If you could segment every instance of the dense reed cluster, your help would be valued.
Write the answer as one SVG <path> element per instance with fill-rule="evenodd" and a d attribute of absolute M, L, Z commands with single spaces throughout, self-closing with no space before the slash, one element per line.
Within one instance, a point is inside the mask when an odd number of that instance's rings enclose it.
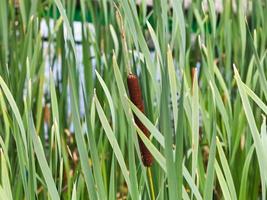
<path fill-rule="evenodd" d="M 116 199 L 147 200 L 205 199 L 250 200 L 266 199 L 267 170 L 267 131 L 266 126 L 267 104 L 267 0 L 261 0 L 156 0 L 150 1 L 140 0 L 0 0 L 0 199 L 50 200 L 69 199 L 112 200 Z"/>

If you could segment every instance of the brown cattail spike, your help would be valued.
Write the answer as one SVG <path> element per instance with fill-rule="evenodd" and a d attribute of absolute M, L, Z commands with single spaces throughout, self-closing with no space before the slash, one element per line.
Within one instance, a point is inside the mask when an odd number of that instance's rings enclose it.
<path fill-rule="evenodd" d="M 140 111 L 144 113 L 144 104 L 142 99 L 142 95 L 138 80 L 137 76 L 132 74 L 129 74 L 127 78 L 128 89 L 129 91 L 131 101 L 137 106 Z M 141 153 L 142 159 L 144 166 L 149 167 L 152 165 L 153 161 L 153 157 L 152 155 L 147 148 L 140 138 L 141 137 L 138 137 L 139 145 Z M 134 116 L 134 119 L 136 124 L 142 131 L 146 136 L 147 137 L 151 136 L 148 130 L 136 116 Z"/>

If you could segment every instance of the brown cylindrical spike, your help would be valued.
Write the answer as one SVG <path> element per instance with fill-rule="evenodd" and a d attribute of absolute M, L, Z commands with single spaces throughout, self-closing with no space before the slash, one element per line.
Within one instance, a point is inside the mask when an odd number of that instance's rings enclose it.
<path fill-rule="evenodd" d="M 137 76 L 132 74 L 129 74 L 127 78 L 127 81 L 130 98 L 133 103 L 140 111 L 144 113 L 144 104 L 142 99 L 142 95 L 138 80 Z M 138 137 L 139 145 L 141 153 L 142 159 L 144 166 L 149 167 L 152 165 L 153 161 L 153 157 L 152 155 L 140 138 L 138 135 Z M 136 116 L 134 114 L 134 119 L 136 124 L 149 139 L 150 134 L 148 130 Z"/>

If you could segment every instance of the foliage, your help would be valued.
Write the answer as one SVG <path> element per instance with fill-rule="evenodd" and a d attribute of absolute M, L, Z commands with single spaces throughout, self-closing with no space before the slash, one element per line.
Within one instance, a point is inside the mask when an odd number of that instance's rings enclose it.
<path fill-rule="evenodd" d="M 146 0 L 142 0 L 138 6 L 134 0 L 34 0 L 0 0 L 0 152 L 1 164 L 0 199 L 102 199 L 161 199 L 266 199 L 267 170 L 267 134 L 266 130 L 267 98 L 267 62 L 266 58 L 267 34 L 267 0 L 239 1 L 222 0 L 223 10 L 216 10 L 216 2 L 209 0 L 204 3 L 200 0 L 193 1 L 187 9 L 181 0 L 172 0 L 172 7 L 167 0 L 154 0 L 154 7 L 146 7 Z M 127 87 L 127 76 L 130 71 L 138 75 L 145 107 L 145 115 L 129 99 Z M 138 136 L 154 156 L 154 162 L 151 168 L 144 167 L 138 145 Z M 148 139 L 133 120 L 134 116 L 142 122 L 152 135 Z M 76 19 L 80 19 L 82 38 L 77 40 L 74 24 Z M 46 37 L 42 32 L 42 22 L 49 27 Z"/>

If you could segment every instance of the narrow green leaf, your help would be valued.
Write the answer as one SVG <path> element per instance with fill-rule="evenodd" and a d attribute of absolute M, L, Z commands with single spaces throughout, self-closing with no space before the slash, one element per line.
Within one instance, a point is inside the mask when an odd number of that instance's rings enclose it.
<path fill-rule="evenodd" d="M 10 183 L 9 172 L 8 172 L 6 160 L 4 154 L 2 150 L 0 150 L 1 162 L 1 182 L 2 186 L 5 191 L 7 198 L 8 199 L 12 200 L 13 199 L 12 194 L 11 186 Z"/>
<path fill-rule="evenodd" d="M 60 198 L 57 190 L 56 185 L 53 179 L 51 169 L 50 169 L 46 160 L 44 150 L 41 142 L 35 131 L 35 129 L 32 117 L 32 115 L 29 122 L 30 124 L 30 128 L 32 136 L 32 140 L 35 153 L 41 170 L 45 180 L 46 186 L 47 184 L 48 189 L 51 199 L 56 200 L 60 200 Z"/>
<path fill-rule="evenodd" d="M 103 128 L 115 154 L 121 169 L 123 175 L 125 180 L 128 187 L 129 188 L 131 188 L 131 183 L 129 177 L 128 171 L 121 151 L 118 144 L 117 140 L 114 133 L 113 132 L 105 115 L 103 110 L 98 100 L 96 94 L 94 97 L 94 101 L 96 106 L 97 112 Z M 130 192 L 131 194 L 131 189 Z"/>
<path fill-rule="evenodd" d="M 242 100 L 243 108 L 245 112 L 246 117 L 249 125 L 250 131 L 252 135 L 256 151 L 259 165 L 261 176 L 261 180 L 266 182 L 267 180 L 267 178 L 265 170 L 267 167 L 267 161 L 266 154 L 264 154 L 264 149 L 262 145 L 259 133 L 253 113 L 249 102 L 247 94 L 246 94 L 241 80 L 237 70 L 235 66 L 234 65 L 235 78 L 237 82 L 239 92 Z"/>
<path fill-rule="evenodd" d="M 193 82 L 192 95 L 192 177 L 194 181 L 197 170 L 198 156 L 199 136 L 199 104 L 198 89 L 197 74 L 198 74 L 197 70 L 196 70 Z"/>
<path fill-rule="evenodd" d="M 226 182 L 220 167 L 216 159 L 215 164 L 215 169 L 219 183 L 224 197 L 224 199 L 231 199 L 231 195 L 230 194 L 229 189 Z"/>
<path fill-rule="evenodd" d="M 0 85 L 8 101 L 16 119 L 19 126 L 23 143 L 25 149 L 25 153 L 26 155 L 28 154 L 27 143 L 26 135 L 23 123 L 21 116 L 19 112 L 19 110 L 15 101 L 8 87 L 0 75 Z"/>
<path fill-rule="evenodd" d="M 254 150 L 254 146 L 251 146 L 251 147 L 247 155 L 244 165 L 242 173 L 241 183 L 240 187 L 239 196 L 239 200 L 241 200 L 246 199 L 249 194 L 248 193 L 248 186 L 247 181 L 248 183 L 248 177 L 249 179 L 248 175 L 250 164 Z"/>
<path fill-rule="evenodd" d="M 95 71 L 96 73 L 96 75 L 103 89 L 108 101 L 109 107 L 111 112 L 112 120 L 112 126 L 115 131 L 115 111 L 113 103 L 112 97 L 106 84 L 97 71 Z"/>
<path fill-rule="evenodd" d="M 225 177 L 229 190 L 231 197 L 231 199 L 236 200 L 237 198 L 234 182 L 232 177 L 230 169 L 228 163 L 227 159 L 224 152 L 221 144 L 218 138 L 217 139 L 217 146 L 219 155 L 223 169 L 222 167 Z"/>
<path fill-rule="evenodd" d="M 164 157 L 157 149 L 152 143 L 144 134 L 136 124 L 135 127 L 139 136 L 148 149 L 156 160 L 161 167 L 165 172 L 167 172 L 166 165 L 166 159 Z"/>

